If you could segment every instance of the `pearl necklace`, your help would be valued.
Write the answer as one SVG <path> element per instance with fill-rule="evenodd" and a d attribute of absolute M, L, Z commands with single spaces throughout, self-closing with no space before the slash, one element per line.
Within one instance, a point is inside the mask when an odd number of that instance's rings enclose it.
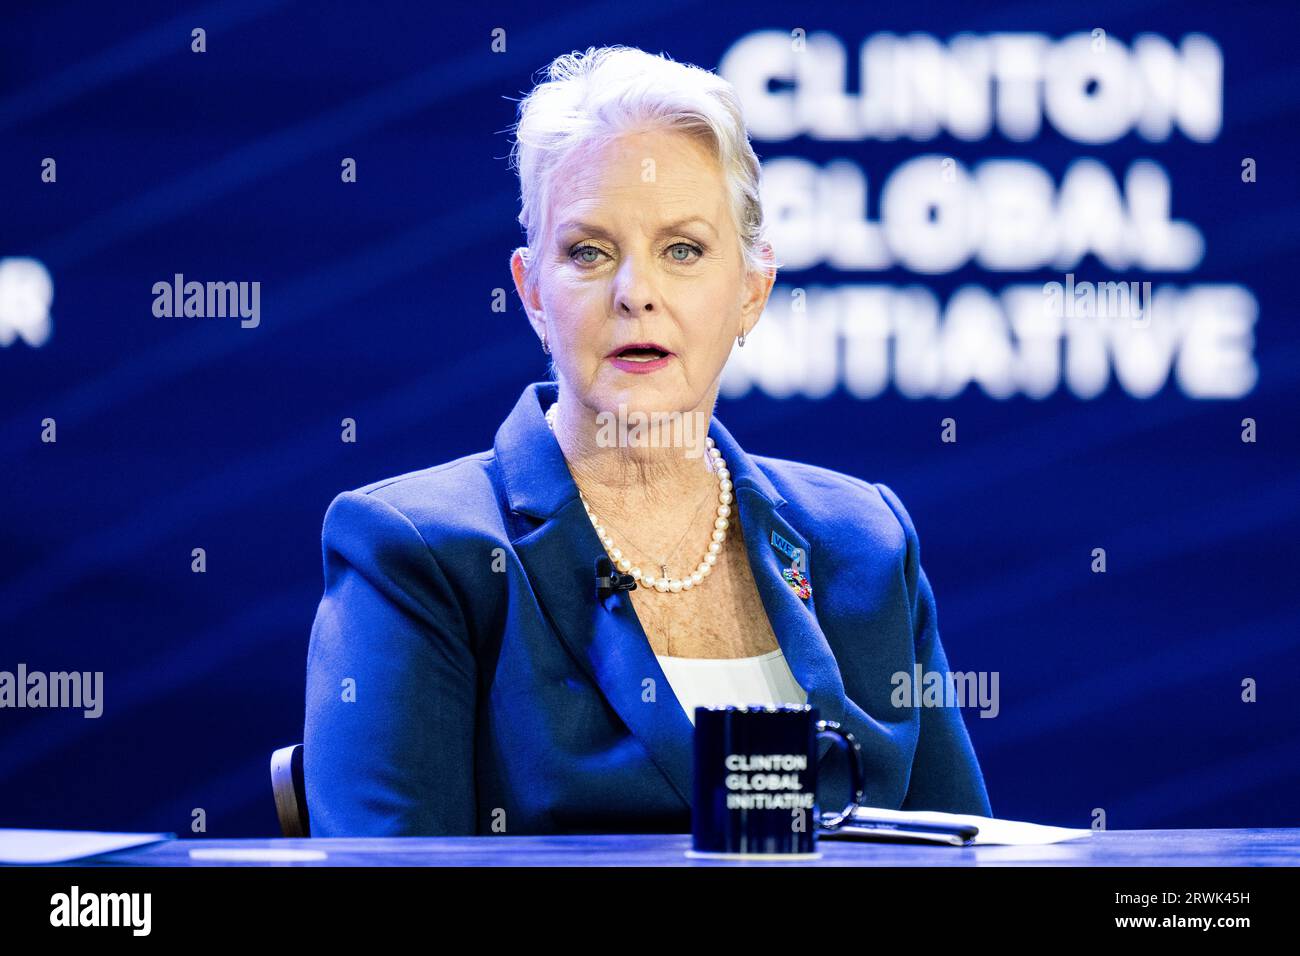
<path fill-rule="evenodd" d="M 643 573 L 640 567 L 633 564 L 614 543 L 579 489 L 579 496 L 599 538 L 610 558 L 621 572 L 631 575 L 641 586 L 662 593 L 678 593 L 691 590 L 700 584 L 711 573 L 725 542 L 730 522 L 733 497 L 730 473 L 713 439 L 706 436 L 706 445 L 719 481 L 719 503 L 708 549 L 696 569 L 687 576 L 680 578 L 668 578 L 666 565 L 661 566 L 663 573 L 660 577 Z M 554 431 L 558 407 L 557 401 L 548 408 L 545 416 L 548 426 Z"/>

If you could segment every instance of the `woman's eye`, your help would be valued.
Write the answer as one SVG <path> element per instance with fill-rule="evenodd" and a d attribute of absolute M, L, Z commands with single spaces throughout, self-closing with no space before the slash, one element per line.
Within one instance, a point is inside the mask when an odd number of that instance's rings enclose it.
<path fill-rule="evenodd" d="M 593 264 L 597 261 L 602 252 L 594 246 L 584 245 L 571 250 L 570 257 L 580 263 L 588 265 Z M 584 258 L 585 253 L 592 253 L 592 256 Z"/>
<path fill-rule="evenodd" d="M 673 260 L 679 262 L 687 262 L 691 261 L 690 254 L 697 256 L 702 255 L 702 250 L 692 244 L 686 243 L 677 243 L 670 247 L 670 255 Z M 679 251 L 687 254 L 685 255 L 678 255 Z"/>

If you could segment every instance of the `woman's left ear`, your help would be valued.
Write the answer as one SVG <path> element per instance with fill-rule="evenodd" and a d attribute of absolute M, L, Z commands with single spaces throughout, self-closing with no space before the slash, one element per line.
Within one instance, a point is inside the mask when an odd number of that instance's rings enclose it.
<path fill-rule="evenodd" d="M 747 296 L 742 310 L 745 315 L 753 314 L 755 323 L 765 307 L 775 280 L 777 268 L 773 251 L 769 243 L 765 242 L 760 245 L 760 255 L 764 264 L 762 269 L 750 272 L 747 276 Z M 753 329 L 753 322 L 748 327 Z"/>

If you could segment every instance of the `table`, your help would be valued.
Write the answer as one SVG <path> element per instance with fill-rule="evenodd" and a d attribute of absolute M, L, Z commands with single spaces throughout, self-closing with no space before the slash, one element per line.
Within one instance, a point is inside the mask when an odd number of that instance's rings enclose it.
<path fill-rule="evenodd" d="M 620 867 L 737 866 L 977 867 L 1300 866 L 1300 828 L 1095 831 L 1086 839 L 1042 846 L 982 846 L 966 847 L 829 840 L 817 841 L 821 859 L 792 861 L 697 859 L 685 856 L 691 841 L 690 834 L 635 834 L 559 836 L 515 836 L 177 840 L 110 854 L 72 866 L 429 866 L 452 867 L 505 866 L 616 866 Z M 324 858 L 296 861 L 224 861 L 191 858 L 190 850 L 277 851 L 313 851 Z"/>

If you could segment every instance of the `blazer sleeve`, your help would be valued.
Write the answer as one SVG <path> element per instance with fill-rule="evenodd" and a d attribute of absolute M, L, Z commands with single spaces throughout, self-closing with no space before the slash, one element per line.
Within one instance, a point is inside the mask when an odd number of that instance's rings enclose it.
<path fill-rule="evenodd" d="M 960 710 L 957 706 L 920 707 L 920 728 L 907 793 L 900 810 L 930 810 L 988 816 L 992 813 L 982 773 Z M 916 660 L 925 672 L 948 673 L 949 665 L 939 636 L 936 604 L 930 583 L 921 565 L 919 537 L 908 513 L 894 492 L 883 483 L 876 483 L 877 488 L 903 527 L 906 539 L 905 578 L 913 628 Z"/>
<path fill-rule="evenodd" d="M 453 590 L 420 532 L 401 512 L 373 495 L 350 491 L 336 496 L 326 513 L 322 534 L 325 585 L 312 627 L 308 651 L 304 740 L 304 775 L 311 836 L 471 835 L 477 830 L 473 758 L 477 668 L 465 622 Z"/>

